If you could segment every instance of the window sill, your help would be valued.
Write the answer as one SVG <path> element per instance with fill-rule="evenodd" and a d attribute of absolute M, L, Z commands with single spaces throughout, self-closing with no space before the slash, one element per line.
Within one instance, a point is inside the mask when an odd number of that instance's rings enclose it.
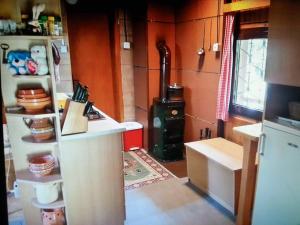
<path fill-rule="evenodd" d="M 250 124 L 254 124 L 260 122 L 261 122 L 261 121 L 250 118 L 244 116 L 233 114 L 231 114 L 229 120 L 237 121 Z"/>

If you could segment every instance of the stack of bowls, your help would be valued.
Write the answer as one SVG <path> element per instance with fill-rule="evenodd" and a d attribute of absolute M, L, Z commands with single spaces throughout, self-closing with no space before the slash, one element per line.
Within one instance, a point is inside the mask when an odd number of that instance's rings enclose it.
<path fill-rule="evenodd" d="M 51 98 L 47 94 L 43 88 L 32 88 L 30 89 L 19 89 L 17 93 L 17 104 L 25 108 L 26 112 L 31 113 L 39 113 L 44 111 L 47 106 L 48 108 L 51 104 Z"/>
<path fill-rule="evenodd" d="M 29 160 L 29 169 L 35 176 L 39 177 L 48 175 L 51 173 L 55 166 L 55 158 L 51 155 L 45 155 L 41 156 L 37 156 L 33 157 Z"/>

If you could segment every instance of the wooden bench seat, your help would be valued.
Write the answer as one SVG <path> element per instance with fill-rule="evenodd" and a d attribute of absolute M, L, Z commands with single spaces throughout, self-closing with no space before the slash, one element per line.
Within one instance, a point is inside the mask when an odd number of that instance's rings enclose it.
<path fill-rule="evenodd" d="M 188 177 L 191 183 L 207 194 L 235 215 L 237 212 L 237 208 L 240 185 L 242 164 L 243 160 L 243 147 L 239 145 L 222 138 L 215 138 L 207 140 L 185 143 L 186 148 L 187 166 Z"/>

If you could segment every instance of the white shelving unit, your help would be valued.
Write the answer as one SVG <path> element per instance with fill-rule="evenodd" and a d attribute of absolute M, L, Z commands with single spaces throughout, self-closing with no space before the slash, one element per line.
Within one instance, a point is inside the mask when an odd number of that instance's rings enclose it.
<path fill-rule="evenodd" d="M 47 60 L 49 71 L 49 75 L 14 75 L 10 74 L 7 65 L 3 64 L 3 53 L 0 48 L 1 83 L 3 100 L 5 109 L 17 105 L 16 96 L 17 90 L 21 88 L 26 88 L 37 87 L 44 88 L 47 93 L 51 96 L 52 102 L 52 106 L 50 111 L 46 111 L 38 114 L 28 114 L 23 110 L 10 112 L 6 110 L 6 117 L 11 145 L 12 152 L 16 174 L 16 178 L 19 184 L 19 188 L 21 193 L 21 201 L 23 208 L 26 224 L 42 224 L 41 217 L 41 209 L 47 209 L 65 207 L 65 205 L 62 194 L 60 199 L 53 203 L 45 205 L 39 203 L 36 198 L 34 186 L 40 184 L 63 183 L 63 179 L 60 172 L 60 143 L 61 131 L 59 114 L 56 95 L 56 83 L 54 73 L 54 65 L 52 53 L 52 42 L 62 40 L 68 41 L 68 36 L 0 36 L 0 44 L 5 43 L 10 46 L 6 53 L 13 50 L 29 50 L 32 45 L 45 45 L 47 52 Z M 30 119 L 53 118 L 53 122 L 55 130 L 54 138 L 48 140 L 37 142 L 30 134 L 30 130 L 24 123 L 23 118 Z M 46 176 L 37 177 L 28 170 L 28 159 L 35 155 L 51 153 L 58 161 L 57 166 L 51 174 Z M 46 7 L 49 6 L 48 11 L 54 15 L 62 15 L 61 10 L 61 5 L 60 0 L 49 0 L 49 4 L 45 1 Z M 27 4 L 32 4 L 24 0 L 17 0 Z M 0 9 L 0 16 L 3 14 L 2 9 Z M 11 1 L 12 7 L 14 1 Z M 15 12 L 13 8 L 11 12 Z"/>

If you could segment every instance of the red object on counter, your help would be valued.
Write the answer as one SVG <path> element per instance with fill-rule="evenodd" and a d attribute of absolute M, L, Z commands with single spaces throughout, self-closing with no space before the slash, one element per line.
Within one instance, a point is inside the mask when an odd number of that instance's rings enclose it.
<path fill-rule="evenodd" d="M 126 130 L 123 134 L 123 137 L 124 151 L 127 152 L 131 150 L 137 150 L 142 148 L 143 146 L 143 127 L 140 123 L 134 122 L 125 122 L 121 124 L 126 128 Z"/>

